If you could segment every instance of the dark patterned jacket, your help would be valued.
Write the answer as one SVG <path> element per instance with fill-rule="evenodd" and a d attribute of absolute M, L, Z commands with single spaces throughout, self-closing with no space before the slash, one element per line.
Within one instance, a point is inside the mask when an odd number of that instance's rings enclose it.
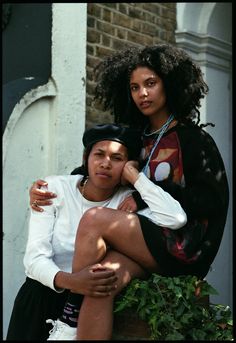
<path fill-rule="evenodd" d="M 171 230 L 167 228 L 160 228 L 162 231 L 162 237 L 170 254 L 184 264 L 191 264 L 197 261 L 202 261 L 200 268 L 205 269 L 198 273 L 203 276 L 208 272 L 209 268 L 215 257 L 219 248 L 224 230 L 228 208 L 229 196 L 229 192 L 227 179 L 223 161 L 216 145 L 211 136 L 205 131 L 197 127 L 188 127 L 178 124 L 164 134 L 153 154 L 148 168 L 147 175 L 152 181 L 160 186 L 178 200 L 185 211 L 187 215 L 187 224 L 179 230 Z M 149 153 L 156 139 L 155 134 L 147 137 L 143 136 L 144 148 L 142 154 L 144 162 L 146 157 Z M 146 206 L 136 191 L 134 197 L 139 209 Z"/>

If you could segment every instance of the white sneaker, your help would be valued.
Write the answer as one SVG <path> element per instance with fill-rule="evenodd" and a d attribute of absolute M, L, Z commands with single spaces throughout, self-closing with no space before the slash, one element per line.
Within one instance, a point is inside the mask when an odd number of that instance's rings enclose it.
<path fill-rule="evenodd" d="M 54 326 L 53 327 L 49 332 L 49 338 L 46 340 L 77 340 L 77 328 L 71 327 L 67 324 L 63 322 L 58 319 L 55 321 L 51 319 L 49 319 L 45 321 L 47 322 L 45 323 L 50 323 Z"/>

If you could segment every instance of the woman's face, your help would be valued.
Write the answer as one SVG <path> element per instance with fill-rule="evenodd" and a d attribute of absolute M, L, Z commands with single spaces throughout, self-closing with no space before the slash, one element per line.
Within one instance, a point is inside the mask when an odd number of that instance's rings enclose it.
<path fill-rule="evenodd" d="M 105 140 L 94 144 L 88 158 L 88 170 L 89 178 L 90 182 L 92 182 L 94 187 L 106 190 L 112 189 L 121 182 L 121 178 L 122 172 L 125 164 L 128 160 L 128 156 L 127 149 L 124 145 L 118 142 Z"/>
<path fill-rule="evenodd" d="M 132 97 L 134 102 L 138 108 L 145 116 L 152 117 L 162 117 L 170 115 L 167 109 L 166 95 L 163 82 L 161 78 L 152 70 L 146 67 L 138 67 L 131 73 L 130 82 L 130 89 Z"/>

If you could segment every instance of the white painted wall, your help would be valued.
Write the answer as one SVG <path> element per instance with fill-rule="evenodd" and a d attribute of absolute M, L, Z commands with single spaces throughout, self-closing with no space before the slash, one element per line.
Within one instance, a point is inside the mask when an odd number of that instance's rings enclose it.
<path fill-rule="evenodd" d="M 86 92 L 85 87 L 86 79 L 87 3 L 72 3 L 67 4 L 57 3 L 53 5 L 52 52 L 52 76 L 47 85 L 41 86 L 27 93 L 15 107 L 8 122 L 3 138 L 3 230 L 4 234 L 3 247 L 3 336 L 5 338 L 14 299 L 25 278 L 23 263 L 23 257 L 27 238 L 29 210 L 28 201 L 28 190 L 35 179 L 51 174 L 68 174 L 81 163 L 83 151 L 81 141 L 85 125 L 85 104 Z"/>
<path fill-rule="evenodd" d="M 224 161 L 229 184 L 230 194 L 230 201 L 226 225 L 220 248 L 212 267 L 206 278 L 218 291 L 220 295 L 211 297 L 212 302 L 228 305 L 233 309 L 232 288 L 232 282 L 233 278 L 232 267 L 232 260 L 233 256 L 232 251 L 232 180 L 232 108 L 231 104 L 232 100 L 231 70 L 232 56 L 232 3 L 177 3 L 177 20 L 176 41 L 178 46 L 184 48 L 200 65 L 202 69 L 207 83 L 210 89 L 209 94 L 202 103 L 201 114 L 201 122 L 212 122 L 216 124 L 214 128 L 208 126 L 206 129 L 213 137 L 218 147 Z"/>
<path fill-rule="evenodd" d="M 57 140 L 52 156 L 54 159 L 54 167 L 57 172 L 64 174 L 70 173 L 78 164 L 78 161 L 82 162 L 82 137 L 85 127 L 86 71 L 87 15 L 87 3 L 67 3 L 69 4 L 55 3 L 53 7 L 52 51 L 52 76 L 57 88 L 57 95 L 55 99 L 53 115 L 54 115 L 54 134 Z"/>

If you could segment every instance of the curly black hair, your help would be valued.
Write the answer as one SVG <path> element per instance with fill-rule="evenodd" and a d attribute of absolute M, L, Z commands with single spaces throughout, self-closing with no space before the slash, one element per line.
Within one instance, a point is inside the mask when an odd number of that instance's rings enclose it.
<path fill-rule="evenodd" d="M 133 70 L 140 66 L 144 66 L 150 68 L 162 79 L 165 89 L 168 107 L 178 121 L 190 125 L 198 125 L 200 121 L 200 114 L 199 109 L 200 105 L 200 101 L 208 92 L 208 87 L 203 79 L 203 75 L 200 68 L 184 50 L 168 44 L 158 44 L 153 46 L 141 47 L 129 47 L 106 58 L 95 67 L 95 74 L 97 85 L 95 91 L 95 99 L 102 103 L 104 110 L 110 110 L 116 123 L 129 125 L 131 127 L 143 128 L 148 122 L 148 118 L 139 111 L 132 99 L 130 91 L 129 82 L 130 76 Z M 210 124 L 203 124 L 199 126 L 205 126 Z"/>

